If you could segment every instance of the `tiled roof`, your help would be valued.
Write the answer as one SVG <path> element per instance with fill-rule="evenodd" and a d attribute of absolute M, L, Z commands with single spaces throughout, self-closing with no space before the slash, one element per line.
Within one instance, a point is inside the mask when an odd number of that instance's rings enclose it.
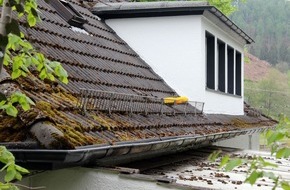
<path fill-rule="evenodd" d="M 26 78 L 21 78 L 15 82 L 11 82 L 8 74 L 10 70 L 6 68 L 7 73 L 0 78 L 1 90 L 11 87 L 19 88 L 36 102 L 36 106 L 26 112 L 20 112 L 17 118 L 11 118 L 2 112 L 0 116 L 0 142 L 13 143 L 14 147 L 20 146 L 21 142 L 36 142 L 36 148 L 57 149 L 75 149 L 89 145 L 98 145 L 103 146 L 123 142 L 142 141 L 149 139 L 160 141 L 165 138 L 192 137 L 225 132 L 234 131 L 238 134 L 245 129 L 256 129 L 275 125 L 276 122 L 263 116 L 253 116 L 253 114 L 242 116 L 216 115 L 209 115 L 195 114 L 191 105 L 188 109 L 192 111 L 187 114 L 160 114 L 155 110 L 154 103 L 148 104 L 149 113 L 145 115 L 138 109 L 131 114 L 120 112 L 115 112 L 110 114 L 106 111 L 90 111 L 84 114 L 77 106 L 80 96 L 80 88 L 90 89 L 146 96 L 152 96 L 160 98 L 176 95 L 175 91 L 168 86 L 136 53 L 105 24 L 80 4 L 70 0 L 71 5 L 89 22 L 83 25 L 89 35 L 73 31 L 70 27 L 46 1 L 40 0 L 39 5 L 42 22 L 33 28 L 27 28 L 24 21 L 21 21 L 21 28 L 27 39 L 31 41 L 36 48 L 52 60 L 60 61 L 69 74 L 69 85 L 64 85 L 53 82 L 39 80 L 34 72 Z M 173 113 L 175 108 L 163 105 L 168 113 Z"/>

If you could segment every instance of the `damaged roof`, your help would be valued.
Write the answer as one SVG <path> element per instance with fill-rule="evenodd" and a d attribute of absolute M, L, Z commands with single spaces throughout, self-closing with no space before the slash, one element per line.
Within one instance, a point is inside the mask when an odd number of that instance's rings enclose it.
<path fill-rule="evenodd" d="M 183 105 L 178 106 L 164 105 L 159 100 L 165 97 L 177 95 L 175 91 L 166 84 L 138 55 L 103 22 L 89 11 L 84 5 L 72 0 L 67 1 L 86 21 L 81 28 L 87 32 L 75 31 L 72 26 L 68 24 L 54 7 L 44 1 L 40 0 L 38 5 L 42 22 L 32 28 L 28 28 L 25 21 L 20 21 L 22 31 L 35 48 L 46 55 L 49 59 L 59 61 L 67 71 L 69 76 L 69 82 L 67 86 L 56 82 L 42 81 L 36 77 L 37 73 L 33 72 L 27 77 L 13 81 L 10 76 L 11 68 L 5 67 L 0 79 L 0 92 L 7 96 L 18 89 L 26 94 L 37 103 L 31 110 L 25 112 L 21 111 L 17 117 L 13 118 L 1 111 L 0 118 L 0 141 L 14 152 L 18 160 L 26 162 L 68 163 L 79 165 L 105 157 L 171 149 L 178 147 L 190 147 L 194 144 L 209 143 L 243 134 L 261 131 L 274 126 L 277 122 L 258 113 L 249 107 L 245 105 L 245 115 L 240 116 L 220 115 L 204 115 L 199 108 L 187 104 L 185 113 Z M 92 106 L 97 109 L 83 109 L 79 100 L 84 100 L 89 105 L 96 105 L 97 99 L 101 106 Z M 122 103 L 122 109 L 112 109 Z"/>

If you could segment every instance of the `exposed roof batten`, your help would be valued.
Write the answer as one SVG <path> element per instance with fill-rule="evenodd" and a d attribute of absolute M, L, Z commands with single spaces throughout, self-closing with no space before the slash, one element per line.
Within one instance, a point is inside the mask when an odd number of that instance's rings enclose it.
<path fill-rule="evenodd" d="M 193 1 L 181 1 L 171 2 L 163 1 L 161 2 L 133 2 L 111 3 L 107 3 L 105 4 L 99 3 L 93 8 L 92 13 L 99 16 L 103 19 L 126 18 L 149 17 L 171 16 L 192 15 L 202 15 L 206 10 L 215 16 L 222 22 L 225 24 L 232 30 L 240 36 L 249 44 L 253 43 L 255 41 L 228 18 L 220 11 L 206 2 Z"/>

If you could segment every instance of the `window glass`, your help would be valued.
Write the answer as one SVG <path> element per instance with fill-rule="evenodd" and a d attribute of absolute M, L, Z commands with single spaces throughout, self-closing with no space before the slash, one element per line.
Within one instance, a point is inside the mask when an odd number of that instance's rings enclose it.
<path fill-rule="evenodd" d="M 242 82 L 241 78 L 242 74 L 241 70 L 242 68 L 241 62 L 242 64 L 242 57 L 240 52 L 236 51 L 236 86 L 235 84 L 236 90 L 236 95 L 242 96 L 241 95 L 241 90 Z"/>
<path fill-rule="evenodd" d="M 225 92 L 225 43 L 220 40 L 219 39 L 217 44 L 218 46 L 218 90 L 224 92 Z"/>
<path fill-rule="evenodd" d="M 207 73 L 206 80 L 207 78 L 206 82 L 207 88 L 211 89 L 215 89 L 215 37 L 211 34 L 208 32 L 206 32 L 206 64 L 207 68 L 206 75 Z"/>
<path fill-rule="evenodd" d="M 232 47 L 228 46 L 227 49 L 228 65 L 227 64 L 228 73 L 227 71 L 228 77 L 228 81 L 227 79 L 228 86 L 227 91 L 228 89 L 228 93 L 233 94 L 234 94 L 234 49 Z"/>

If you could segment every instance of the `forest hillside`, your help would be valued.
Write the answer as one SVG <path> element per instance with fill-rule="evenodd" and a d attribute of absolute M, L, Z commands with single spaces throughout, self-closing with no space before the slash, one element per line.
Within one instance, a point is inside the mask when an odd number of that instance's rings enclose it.
<path fill-rule="evenodd" d="M 249 46 L 248 51 L 252 54 L 258 57 L 263 60 L 267 61 L 273 65 L 279 64 L 285 67 L 290 68 L 290 2 L 285 0 L 247 0 L 245 4 L 238 0 L 236 0 L 236 6 L 238 6 L 238 11 L 237 11 L 231 15 L 231 19 L 247 33 L 255 40 L 255 44 Z"/>
<path fill-rule="evenodd" d="M 290 98 L 290 71 L 286 72 L 277 66 L 273 66 L 269 63 L 258 58 L 250 54 L 246 54 L 246 60 L 248 60 L 245 64 L 244 71 L 245 69 L 245 101 L 249 103 L 252 106 L 260 110 L 265 114 L 273 117 L 278 118 L 280 113 L 290 116 L 290 104 L 289 106 Z"/>

